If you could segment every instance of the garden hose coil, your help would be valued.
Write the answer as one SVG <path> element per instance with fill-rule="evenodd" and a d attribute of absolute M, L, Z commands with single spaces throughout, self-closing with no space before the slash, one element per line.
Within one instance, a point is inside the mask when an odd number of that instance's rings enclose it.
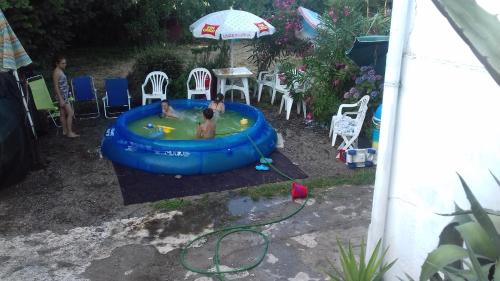
<path fill-rule="evenodd" d="M 298 213 L 304 208 L 308 201 L 309 197 L 306 197 L 303 203 L 297 209 L 285 216 L 272 220 L 259 223 L 233 226 L 219 229 L 197 237 L 191 241 L 181 250 L 180 261 L 184 268 L 190 271 L 205 275 L 215 275 L 220 280 L 224 280 L 223 275 L 226 274 L 232 274 L 252 269 L 259 265 L 263 260 L 267 253 L 269 245 L 269 240 L 267 236 L 256 228 L 277 223 L 286 220 Z M 264 245 L 262 253 L 254 263 L 234 269 L 226 270 L 221 270 L 220 257 L 220 251 L 223 240 L 228 236 L 237 233 L 242 233 L 244 232 L 255 234 L 261 237 L 264 241 Z M 218 235 L 215 246 L 215 252 L 213 258 L 213 262 L 214 270 L 202 268 L 198 268 L 192 265 L 186 260 L 186 256 L 190 247 L 200 242 L 203 243 L 211 235 Z M 293 179 L 281 171 L 272 164 L 268 163 L 269 166 L 275 171 L 281 175 L 293 181 Z M 261 157 L 265 157 L 252 139 L 247 135 L 248 138 L 252 144 L 261 156 Z"/>

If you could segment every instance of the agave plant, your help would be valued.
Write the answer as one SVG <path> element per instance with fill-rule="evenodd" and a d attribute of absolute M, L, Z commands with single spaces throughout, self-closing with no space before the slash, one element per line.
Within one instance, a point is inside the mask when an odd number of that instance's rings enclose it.
<path fill-rule="evenodd" d="M 435 5 L 448 20 L 455 30 L 470 47 L 476 56 L 483 64 L 498 84 L 500 85 L 500 54 L 498 50 L 500 27 L 499 21 L 496 16 L 485 11 L 476 1 L 468 0 L 433 0 Z"/>
<path fill-rule="evenodd" d="M 429 254 L 422 266 L 420 281 L 433 280 L 443 280 L 438 272 L 444 276 L 444 280 L 491 281 L 500 281 L 500 236 L 498 232 L 500 229 L 500 212 L 495 211 L 483 208 L 475 197 L 466 183 L 460 175 L 458 175 L 469 202 L 471 206 L 471 210 L 463 210 L 457 207 L 457 211 L 451 214 L 440 214 L 446 216 L 455 216 L 450 228 L 458 233 L 460 238 L 457 244 L 443 244 Z M 496 182 L 500 187 L 500 181 L 492 174 Z M 447 234 L 454 235 L 453 231 Z M 410 280 L 409 276 L 405 276 Z"/>
<path fill-rule="evenodd" d="M 336 281 L 377 281 L 382 280 L 383 275 L 393 266 L 396 260 L 389 263 L 383 263 L 387 250 L 387 249 L 380 255 L 381 247 L 381 240 L 379 240 L 375 248 L 366 263 L 366 249 L 364 241 L 361 242 L 359 257 L 359 263 L 358 261 L 352 247 L 350 241 L 346 250 L 337 238 L 337 242 L 339 246 L 340 254 L 341 269 L 338 269 L 330 260 L 329 262 L 333 269 L 333 272 L 326 272 L 330 279 Z"/>

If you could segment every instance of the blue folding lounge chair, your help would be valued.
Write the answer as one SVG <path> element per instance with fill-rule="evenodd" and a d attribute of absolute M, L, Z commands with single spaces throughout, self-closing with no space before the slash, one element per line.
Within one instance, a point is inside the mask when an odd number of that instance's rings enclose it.
<path fill-rule="evenodd" d="M 105 79 L 105 85 L 106 95 L 102 98 L 104 107 L 104 113 L 106 118 L 115 118 L 124 111 L 120 111 L 108 112 L 109 108 L 120 108 L 124 107 L 128 108 L 125 111 L 130 109 L 130 97 L 128 89 L 128 83 L 127 79 L 123 78 L 113 78 L 111 79 Z"/>
<path fill-rule="evenodd" d="M 81 119 L 96 118 L 100 117 L 100 111 L 97 96 L 97 92 L 94 85 L 93 78 L 90 76 L 80 76 L 72 79 L 71 83 L 72 87 L 72 92 L 74 96 L 74 104 L 75 116 Z M 88 104 L 91 103 L 95 103 L 96 111 L 81 113 L 77 112 L 77 108 L 82 107 L 78 105 Z"/>

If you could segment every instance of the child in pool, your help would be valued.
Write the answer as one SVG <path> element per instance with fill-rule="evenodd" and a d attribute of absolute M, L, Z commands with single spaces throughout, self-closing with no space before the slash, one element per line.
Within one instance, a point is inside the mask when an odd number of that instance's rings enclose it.
<path fill-rule="evenodd" d="M 215 137 L 216 125 L 212 120 L 213 114 L 214 116 L 214 112 L 211 108 L 207 108 L 203 110 L 203 117 L 204 121 L 203 123 L 198 125 L 197 127 L 196 134 L 196 138 L 203 139 L 210 139 Z"/>
<path fill-rule="evenodd" d="M 224 113 L 225 111 L 224 99 L 224 95 L 220 93 L 216 95 L 217 96 L 215 100 L 210 103 L 209 108 L 220 113 Z"/>
<path fill-rule="evenodd" d="M 169 104 L 168 100 L 162 100 L 161 103 L 161 107 L 162 111 L 160 115 L 160 118 L 170 117 L 173 118 L 179 118 L 178 114 L 177 113 Z"/>

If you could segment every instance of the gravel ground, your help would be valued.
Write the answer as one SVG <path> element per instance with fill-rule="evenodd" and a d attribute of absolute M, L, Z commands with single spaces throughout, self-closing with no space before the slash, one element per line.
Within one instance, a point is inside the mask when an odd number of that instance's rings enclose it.
<path fill-rule="evenodd" d="M 117 179 L 111 163 L 100 156 L 100 144 L 104 131 L 114 120 L 101 119 L 76 121 L 75 127 L 81 138 L 68 139 L 52 128 L 39 138 L 38 144 L 45 168 L 33 171 L 19 184 L 0 190 L 0 280 L 213 280 L 184 271 L 178 262 L 179 247 L 201 231 L 230 223 L 234 216 L 231 206 L 248 207 L 241 215 L 241 219 L 255 219 L 261 213 L 255 213 L 253 203 L 231 191 L 210 194 L 207 200 L 197 200 L 182 213 L 160 213 L 149 203 L 124 206 Z M 315 197 L 316 203 L 290 224 L 268 228 L 274 243 L 265 265 L 238 279 L 247 280 L 320 280 L 325 265 L 325 256 L 333 260 L 337 258 L 335 237 L 353 238 L 357 244 L 364 236 L 369 222 L 372 189 L 368 186 L 331 188 L 322 190 Z M 312 178 L 355 173 L 335 158 L 336 152 L 328 137 L 328 128 L 317 126 L 307 126 L 301 116 L 292 113 L 289 121 L 278 113 L 279 98 L 274 106 L 269 106 L 269 96 L 265 95 L 260 104 L 252 103 L 261 109 L 270 123 L 283 138 L 285 146 L 279 150 Z M 98 90 L 103 79 L 111 73 L 122 75 L 134 64 L 129 60 L 109 67 L 112 71 L 100 67 L 94 76 Z M 290 201 L 279 198 L 265 206 L 261 201 L 262 214 L 271 213 L 273 207 Z M 299 264 L 297 272 L 290 272 L 288 264 Z M 244 50 L 237 49 L 238 59 L 245 56 Z M 192 199 L 198 199 L 204 196 L 196 196 Z"/>
<path fill-rule="evenodd" d="M 115 218 L 124 218 L 144 214 L 152 211 L 149 204 L 123 205 L 119 185 L 111 163 L 100 156 L 100 143 L 104 130 L 112 121 L 103 119 L 93 120 L 77 121 L 76 128 L 82 137 L 75 139 L 69 139 L 62 136 L 60 131 L 52 130 L 38 140 L 42 158 L 47 164 L 44 169 L 33 171 L 20 183 L 0 191 L 0 235 L 23 234 L 47 230 L 60 231 L 79 226 L 87 226 Z M 284 148 L 279 149 L 311 177 L 330 176 L 354 172 L 335 159 L 336 150 L 331 146 L 325 127 L 307 127 L 298 115 L 292 115 L 288 122 L 283 115 L 278 115 L 277 105 L 270 107 L 266 106 L 263 110 L 267 118 L 284 140 Z"/>
<path fill-rule="evenodd" d="M 77 120 L 75 126 L 81 137 L 76 139 L 69 139 L 61 136 L 61 132 L 51 128 L 38 140 L 42 158 L 47 164 L 44 169 L 33 171 L 21 183 L 0 191 L 0 234 L 23 234 L 46 230 L 59 231 L 74 227 L 91 225 L 114 218 L 125 218 L 151 212 L 149 204 L 123 206 L 118 182 L 110 162 L 100 156 L 100 143 L 106 127 L 113 121 L 102 118 L 87 120 Z M 352 172 L 336 159 L 336 151 L 331 145 L 328 135 L 328 128 L 317 126 L 306 126 L 302 117 L 296 114 L 294 108 L 289 121 L 285 117 L 285 113 L 278 115 L 279 103 L 279 96 L 272 107 L 269 103 L 270 99 L 269 94 L 264 93 L 260 104 L 253 99 L 251 104 L 262 109 L 267 119 L 283 138 L 285 147 L 280 150 L 311 177 L 332 176 Z M 133 65 L 133 61 L 129 58 L 110 65 L 99 67 L 92 64 L 92 71 L 98 91 L 103 87 L 103 77 L 125 76 Z M 255 67 L 245 59 L 249 56 L 248 49 L 241 43 L 235 46 L 235 64 L 245 65 L 255 72 Z M 74 58 L 75 63 L 84 64 L 83 58 Z M 85 68 L 77 71 L 86 74 Z"/>

